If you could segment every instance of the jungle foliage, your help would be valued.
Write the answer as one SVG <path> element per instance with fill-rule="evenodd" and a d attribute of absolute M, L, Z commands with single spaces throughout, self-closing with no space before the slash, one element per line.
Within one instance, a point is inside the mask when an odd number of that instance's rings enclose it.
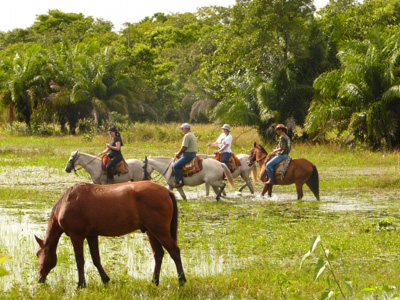
<path fill-rule="evenodd" d="M 400 3 L 396 0 L 333 0 L 325 7 L 317 11 L 312 0 L 237 0 L 233 7 L 212 6 L 199 8 L 196 13 L 155 14 L 135 23 L 126 23 L 119 32 L 113 31 L 113 24 L 108 21 L 73 13 L 50 10 L 44 15 L 38 15 L 35 22 L 29 28 L 0 32 L 0 100 L 2 107 L 2 121 L 12 124 L 16 120 L 26 123 L 27 128 L 58 124 L 64 132 L 75 133 L 83 124 L 90 123 L 97 129 L 122 118 L 131 123 L 147 121 L 156 122 L 186 122 L 201 123 L 214 121 L 253 126 L 266 141 L 274 138 L 273 125 L 284 122 L 290 129 L 290 133 L 305 139 L 325 139 L 327 131 L 348 136 L 348 141 L 359 141 L 375 147 L 393 148 L 400 146 L 400 49 L 398 44 L 400 28 Z"/>

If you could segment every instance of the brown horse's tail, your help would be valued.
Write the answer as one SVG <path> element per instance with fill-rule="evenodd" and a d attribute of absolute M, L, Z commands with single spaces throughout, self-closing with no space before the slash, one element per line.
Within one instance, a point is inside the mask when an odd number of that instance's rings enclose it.
<path fill-rule="evenodd" d="M 170 227 L 170 232 L 171 236 L 176 243 L 177 240 L 178 220 L 178 209 L 177 202 L 175 196 L 173 192 L 171 192 L 169 193 L 173 204 L 173 214 Z"/>
<path fill-rule="evenodd" d="M 313 170 L 311 175 L 307 182 L 306 183 L 315 196 L 317 200 L 320 200 L 319 191 L 319 176 L 318 171 L 315 165 L 312 165 Z"/>

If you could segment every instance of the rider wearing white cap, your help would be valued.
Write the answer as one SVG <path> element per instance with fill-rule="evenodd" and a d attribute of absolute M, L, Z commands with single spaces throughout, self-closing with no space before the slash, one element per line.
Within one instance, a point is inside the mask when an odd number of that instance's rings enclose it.
<path fill-rule="evenodd" d="M 183 123 L 180 127 L 184 136 L 181 148 L 175 155 L 178 160 L 174 164 L 173 168 L 174 170 L 175 188 L 182 187 L 183 185 L 183 178 L 181 169 L 185 166 L 185 164 L 189 162 L 195 158 L 198 150 L 197 145 L 197 140 L 195 136 L 191 131 L 189 123 Z"/>
<path fill-rule="evenodd" d="M 224 131 L 223 132 L 218 138 L 216 142 L 207 144 L 208 147 L 213 146 L 218 146 L 218 150 L 214 151 L 214 154 L 221 154 L 221 162 L 226 164 L 229 170 L 231 170 L 230 166 L 229 165 L 229 160 L 232 154 L 232 150 L 231 149 L 233 139 L 231 134 L 230 133 L 231 129 L 229 125 L 225 124 L 220 128 Z"/>

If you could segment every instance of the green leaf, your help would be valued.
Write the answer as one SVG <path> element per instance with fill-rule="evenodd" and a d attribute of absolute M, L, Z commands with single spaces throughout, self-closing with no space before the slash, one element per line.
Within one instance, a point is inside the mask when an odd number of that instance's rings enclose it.
<path fill-rule="evenodd" d="M 301 270 L 302 265 L 305 260 L 306 259 L 313 253 L 316 247 L 320 241 L 320 236 L 318 235 L 319 236 L 314 236 L 309 239 L 309 250 L 303 257 L 301 261 L 300 268 Z"/>
<path fill-rule="evenodd" d="M 350 279 L 346 278 L 345 277 L 344 281 L 347 288 L 352 295 L 354 293 L 352 281 Z"/>
<path fill-rule="evenodd" d="M 315 276 L 314 277 L 314 281 L 316 281 L 323 272 L 325 269 L 327 265 L 327 262 L 323 262 L 325 261 L 323 259 L 319 259 L 316 265 L 314 272 Z"/>
<path fill-rule="evenodd" d="M 0 268 L 0 277 L 4 276 L 9 274 L 7 271 L 2 268 Z"/>
<path fill-rule="evenodd" d="M 395 293 L 397 294 L 393 294 L 392 297 L 393 299 L 399 297 L 400 297 L 400 293 Z"/>
<path fill-rule="evenodd" d="M 327 276 L 326 281 L 327 284 L 330 289 L 331 286 L 331 281 L 329 276 Z"/>
<path fill-rule="evenodd" d="M 319 235 L 317 236 L 315 236 L 311 237 L 309 243 L 310 247 L 310 251 L 312 254 L 315 250 L 315 249 L 320 241 L 321 240 Z"/>
<path fill-rule="evenodd" d="M 334 294 L 335 293 L 328 288 L 326 288 L 321 294 L 321 295 L 320 299 L 323 300 L 330 299 Z"/>
<path fill-rule="evenodd" d="M 303 257 L 301 261 L 300 268 L 301 269 L 303 263 L 307 257 L 311 255 L 311 253 L 309 250 Z"/>
<path fill-rule="evenodd" d="M 371 288 L 365 288 L 360 291 L 364 292 L 372 292 L 376 290 L 378 288 L 374 287 L 369 287 Z"/>
<path fill-rule="evenodd" d="M 390 286 L 386 285 L 383 287 L 383 290 L 388 293 L 393 292 L 396 288 L 395 286 L 391 285 Z"/>
<path fill-rule="evenodd" d="M 8 255 L 0 255 L 0 264 L 1 264 L 10 257 L 12 256 Z"/>

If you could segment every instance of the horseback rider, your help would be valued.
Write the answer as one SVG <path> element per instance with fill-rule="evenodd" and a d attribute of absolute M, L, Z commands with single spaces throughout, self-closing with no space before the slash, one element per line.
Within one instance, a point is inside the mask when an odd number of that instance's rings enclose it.
<path fill-rule="evenodd" d="M 214 154 L 218 155 L 220 153 L 221 157 L 220 161 L 226 165 L 231 172 L 233 172 L 232 171 L 229 165 L 229 160 L 232 155 L 232 151 L 231 148 L 233 139 L 231 134 L 230 133 L 231 129 L 229 124 L 224 124 L 221 128 L 223 131 L 218 138 L 216 142 L 207 144 L 208 147 L 213 146 L 218 146 L 218 150 L 214 151 Z"/>
<path fill-rule="evenodd" d="M 111 184 L 114 183 L 113 168 L 115 166 L 121 161 L 122 161 L 123 157 L 121 151 L 121 146 L 123 146 L 123 143 L 120 134 L 114 126 L 112 126 L 108 131 L 111 138 L 110 143 L 106 144 L 107 148 L 97 156 L 100 156 L 106 154 L 110 159 L 110 160 L 106 167 L 107 175 L 107 184 Z"/>
<path fill-rule="evenodd" d="M 184 184 L 183 182 L 182 169 L 186 164 L 195 158 L 198 150 L 197 145 L 197 139 L 190 129 L 190 125 L 187 123 L 183 123 L 180 128 L 184 136 L 181 148 L 176 154 L 175 152 L 175 158 L 178 159 L 173 165 L 175 185 L 173 186 L 176 188 L 182 187 Z"/>
<path fill-rule="evenodd" d="M 288 158 L 289 153 L 291 149 L 291 141 L 287 134 L 287 127 L 282 124 L 278 124 L 275 128 L 276 133 L 280 136 L 279 140 L 279 144 L 277 146 L 273 151 L 273 153 L 277 153 L 277 155 L 271 159 L 271 160 L 266 163 L 266 167 L 269 180 L 265 183 L 268 184 L 275 184 L 274 169 L 275 166 L 284 160 Z"/>

